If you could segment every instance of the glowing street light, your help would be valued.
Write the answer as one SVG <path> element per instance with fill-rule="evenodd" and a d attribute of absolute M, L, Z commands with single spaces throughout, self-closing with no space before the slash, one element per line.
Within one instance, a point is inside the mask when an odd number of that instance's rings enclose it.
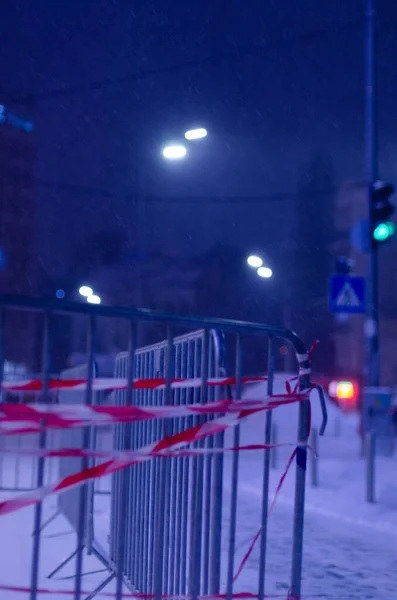
<path fill-rule="evenodd" d="M 184 135 L 185 139 L 190 141 L 205 138 L 208 134 L 207 130 L 204 128 L 197 128 L 190 130 L 186 131 Z"/>
<path fill-rule="evenodd" d="M 187 154 L 187 150 L 185 146 L 181 144 L 169 144 L 163 148 L 162 153 L 163 157 L 168 160 L 179 160 L 184 158 Z"/>
<path fill-rule="evenodd" d="M 93 290 L 91 287 L 84 285 L 79 288 L 79 294 L 82 296 L 87 298 L 93 295 Z"/>
<path fill-rule="evenodd" d="M 271 269 L 267 267 L 261 266 L 257 271 L 258 276 L 262 277 L 263 278 L 271 278 L 273 274 L 273 273 Z"/>
<path fill-rule="evenodd" d="M 97 304 L 97 305 L 101 304 L 101 299 L 98 295 L 92 294 L 87 297 L 87 302 L 91 304 Z"/>
<path fill-rule="evenodd" d="M 256 270 L 259 277 L 267 279 L 272 277 L 273 274 L 272 269 L 263 265 L 263 260 L 260 256 L 256 255 L 251 255 L 247 257 L 247 261 L 248 265 Z"/>
<path fill-rule="evenodd" d="M 263 263 L 263 261 L 260 257 L 255 255 L 252 255 L 248 257 L 247 260 L 248 265 L 254 268 L 258 268 L 262 267 Z"/>

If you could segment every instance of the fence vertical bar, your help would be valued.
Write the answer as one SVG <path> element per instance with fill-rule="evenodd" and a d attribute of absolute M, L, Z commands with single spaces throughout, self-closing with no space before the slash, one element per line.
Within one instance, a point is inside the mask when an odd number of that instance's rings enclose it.
<path fill-rule="evenodd" d="M 234 561 L 236 534 L 237 505 L 238 485 L 239 457 L 239 452 L 233 452 L 232 469 L 231 501 L 230 520 L 230 525 L 227 574 L 227 583 L 226 596 L 227 600 L 231 600 L 233 593 Z M 235 368 L 236 388 L 236 397 L 241 399 L 242 385 L 242 345 L 241 334 L 236 334 L 236 364 Z M 233 439 L 233 443 L 234 447 L 238 447 L 240 443 L 240 433 L 239 424 L 234 428 Z"/>
<path fill-rule="evenodd" d="M 291 593 L 292 597 L 301 598 L 301 585 L 303 549 L 304 510 L 307 457 L 307 442 L 309 434 L 309 397 L 299 403 L 299 411 L 298 442 L 302 444 L 296 448 L 296 468 L 293 529 L 292 558 L 291 581 Z M 311 372 L 309 356 L 306 352 L 305 354 L 297 354 L 297 358 L 299 366 L 299 391 L 309 393 L 310 385 L 310 376 Z"/>
<path fill-rule="evenodd" d="M 156 509 L 154 551 L 154 596 L 155 600 L 161 600 L 162 593 L 164 560 L 164 535 L 165 529 L 168 525 L 168 517 L 166 520 L 166 505 L 167 489 L 169 489 L 169 482 L 167 478 L 169 471 L 169 460 L 164 459 L 155 459 L 159 461 L 159 488 L 156 505 Z M 170 405 L 172 401 L 172 395 L 171 382 L 174 369 L 174 352 L 172 328 L 168 325 L 167 330 L 167 347 L 165 377 L 166 381 L 164 395 L 164 405 Z M 169 424 L 165 418 L 162 423 L 162 437 L 168 437 L 170 429 Z"/>
<path fill-rule="evenodd" d="M 318 487 L 318 460 L 317 456 L 318 452 L 318 433 L 317 428 L 313 427 L 311 432 L 310 439 L 310 443 L 313 450 L 310 454 L 311 476 L 311 483 L 313 487 Z"/>
<path fill-rule="evenodd" d="M 182 458 L 182 490 L 182 495 L 183 499 L 182 503 L 181 524 L 181 538 L 180 569 L 179 573 L 180 577 L 179 593 L 186 594 L 187 568 L 188 529 L 189 488 L 190 460 L 187 458 Z M 190 366 L 192 347 L 189 341 L 182 355 L 182 368 L 181 372 L 183 377 L 189 377 L 190 373 L 189 368 Z M 189 404 L 191 399 L 191 390 L 183 389 L 182 393 L 184 404 Z M 192 417 L 184 417 L 183 422 L 183 428 L 186 429 L 192 424 Z"/>
<path fill-rule="evenodd" d="M 132 493 L 130 498 L 131 508 L 132 547 L 130 559 L 131 561 L 131 579 L 134 583 L 137 581 L 138 565 L 137 558 L 139 551 L 137 530 L 138 514 L 138 504 L 136 500 L 136 496 L 138 492 L 139 468 L 139 464 L 134 466 L 131 472 L 131 488 Z M 137 450 L 139 446 L 139 439 L 138 434 L 139 422 L 132 424 L 133 429 L 132 436 L 132 446 L 133 450 Z M 144 377 L 144 369 L 145 365 L 143 356 L 140 356 L 137 362 L 137 378 Z M 143 390 L 138 390 L 137 393 L 138 404 L 141 405 L 143 393 Z M 137 331 L 138 339 L 141 332 L 138 325 Z"/>
<path fill-rule="evenodd" d="M 188 566 L 187 593 L 191 594 L 193 575 L 192 568 L 193 566 L 192 557 L 195 551 L 194 544 L 195 521 L 197 493 L 196 492 L 196 486 L 198 471 L 198 457 L 193 457 L 190 462 L 190 478 L 189 482 L 190 490 L 190 505 L 188 526 L 189 528 L 189 536 L 188 549 L 189 555 Z M 201 377 L 201 372 L 202 366 L 200 360 L 201 356 L 199 344 L 199 340 L 193 340 L 192 359 L 189 366 L 189 374 L 193 377 Z M 201 389 L 197 388 L 192 390 L 191 400 L 194 405 L 199 401 Z M 197 426 L 200 422 L 200 417 L 197 416 L 192 419 L 192 426 Z M 198 447 L 197 443 L 192 447 Z"/>
<path fill-rule="evenodd" d="M 141 562 L 143 577 L 142 590 L 146 591 L 148 587 L 148 573 L 149 549 L 150 545 L 149 541 L 150 529 L 150 488 L 148 485 L 150 482 L 151 463 L 144 463 L 144 475 L 146 483 L 143 498 L 143 504 L 144 508 L 142 518 L 145 527 L 143 535 L 142 558 L 142 564 Z M 143 442 L 146 445 L 152 442 L 151 434 L 152 434 L 152 423 L 145 423 L 145 436 Z M 150 356 L 147 361 L 148 363 L 146 371 L 148 378 L 154 377 L 154 363 L 153 356 Z M 153 399 L 153 394 L 146 393 L 145 406 L 150 406 L 150 404 Z"/>
<path fill-rule="evenodd" d="M 210 454 L 205 457 L 204 465 L 205 464 L 204 490 L 203 501 L 204 508 L 203 527 L 203 541 L 202 564 L 202 569 L 203 573 L 201 595 L 208 595 L 209 585 L 210 567 L 211 516 L 213 500 L 211 496 L 212 489 L 211 484 L 213 473 L 213 454 Z M 217 369 L 215 350 L 215 344 L 213 335 L 211 335 L 208 342 L 207 373 L 207 377 L 214 377 L 216 373 Z M 214 436 L 209 436 L 204 443 L 207 449 L 211 451 L 214 447 Z M 208 390 L 206 402 L 213 402 L 215 395 L 214 390 Z M 206 420 L 213 420 L 213 416 L 209 416 Z"/>
<path fill-rule="evenodd" d="M 88 507 L 88 484 L 81 486 L 79 502 L 80 502 L 77 535 L 76 570 L 75 575 L 75 581 L 74 600 L 80 600 L 81 595 L 84 549 Z M 88 320 L 87 333 L 87 383 L 85 395 L 85 404 L 89 407 L 92 403 L 92 394 L 94 370 L 95 324 L 95 317 L 90 316 Z M 84 450 L 89 448 L 90 440 L 90 427 L 85 427 L 83 431 L 82 442 L 82 447 Z M 89 459 L 85 457 L 81 462 L 81 469 L 84 470 L 88 468 L 89 464 Z"/>
<path fill-rule="evenodd" d="M 148 567 L 148 576 L 147 589 L 152 594 L 154 587 L 154 579 L 155 549 L 156 519 L 156 514 L 157 508 L 156 504 L 158 491 L 157 484 L 160 465 L 158 460 L 157 461 L 150 461 L 150 471 L 149 510 L 149 527 L 152 533 L 149 542 Z M 163 425 L 162 421 L 154 422 L 150 432 L 150 441 L 154 442 L 160 439 Z M 165 377 L 165 372 L 161 365 L 162 350 L 159 349 L 157 358 L 153 366 L 153 376 L 160 376 L 160 372 Z M 155 391 L 151 396 L 152 404 L 158 406 L 160 393 Z"/>
<path fill-rule="evenodd" d="M 222 453 L 214 455 L 212 459 L 213 463 L 213 475 L 211 487 L 211 492 L 213 499 L 210 524 L 211 537 L 210 544 L 210 554 L 209 563 L 210 567 L 209 582 L 209 593 L 212 595 L 219 594 L 220 588 L 221 553 L 222 533 L 222 529 L 219 525 L 222 521 L 223 493 L 223 466 L 224 462 Z M 218 332 L 214 332 L 215 353 L 218 358 L 219 362 L 216 369 L 215 376 L 225 375 L 224 362 L 224 356 L 220 357 L 220 349 L 224 342 L 224 339 L 218 337 Z M 224 433 L 219 433 L 214 436 L 214 447 L 218 448 L 222 448 L 224 444 Z M 216 387 L 215 394 L 215 400 L 219 400 L 220 394 L 220 389 Z M 229 392 L 229 388 L 226 388 L 228 395 L 230 400 L 232 396 Z"/>
<path fill-rule="evenodd" d="M 143 589 L 143 554 L 142 556 L 143 545 L 144 525 L 145 527 L 143 506 L 144 504 L 145 475 L 144 470 L 147 464 L 141 463 L 136 465 L 138 484 L 134 494 L 134 501 L 136 505 L 136 529 L 134 535 L 137 540 L 137 547 L 138 551 L 135 558 L 136 566 L 136 585 L 138 589 Z M 146 446 L 145 434 L 146 422 L 137 422 L 137 434 L 139 446 Z M 143 360 L 143 378 L 145 379 L 149 377 L 150 358 L 144 355 Z M 149 393 L 147 390 L 142 390 L 139 406 L 145 406 Z"/>
<path fill-rule="evenodd" d="M 278 457 L 277 445 L 278 441 L 278 431 L 277 424 L 273 422 L 272 427 L 271 443 L 274 446 L 270 452 L 271 452 L 271 465 L 272 469 L 277 469 Z"/>
<path fill-rule="evenodd" d="M 259 569 L 258 596 L 258 600 L 263 600 L 265 593 L 266 559 L 267 545 L 268 504 L 269 492 L 270 462 L 270 454 L 269 450 L 264 450 L 263 467 L 262 501 L 261 516 L 261 529 L 260 546 Z M 273 395 L 273 390 L 275 363 L 275 339 L 270 336 L 268 347 L 268 374 L 267 391 L 268 395 Z M 266 411 L 265 424 L 265 444 L 270 446 L 272 438 L 272 411 Z"/>
<path fill-rule="evenodd" d="M 196 600 L 200 594 L 201 574 L 202 536 L 203 506 L 204 457 L 197 457 L 197 465 L 195 487 L 195 494 L 193 527 L 191 551 L 191 566 L 190 571 L 192 600 Z M 202 345 L 201 362 L 201 386 L 200 403 L 204 405 L 207 401 L 208 388 L 207 384 L 208 378 L 208 371 L 209 331 L 205 329 Z M 197 446 L 204 447 L 204 440 L 201 440 Z M 204 418 L 200 418 L 200 423 L 204 422 Z"/>
<path fill-rule="evenodd" d="M 181 552 L 182 530 L 183 493 L 183 482 L 182 478 L 183 468 L 183 464 L 182 460 L 178 460 L 176 473 L 175 512 L 175 548 L 171 575 L 172 577 L 172 593 L 176 594 L 180 594 L 180 574 Z M 175 378 L 181 377 L 182 369 L 182 356 L 184 345 L 182 342 L 176 347 L 175 368 Z M 175 390 L 175 405 L 181 406 L 182 390 Z M 177 431 L 183 430 L 183 419 L 177 419 Z"/>
<path fill-rule="evenodd" d="M 34 514 L 33 545 L 32 553 L 30 595 L 30 600 L 37 600 L 39 577 L 41 531 L 42 509 L 42 501 L 35 505 Z M 51 363 L 51 330 L 52 316 L 50 312 L 44 312 L 44 319 L 43 340 L 42 351 L 42 401 L 47 404 L 49 400 L 49 383 Z M 37 481 L 37 488 L 42 488 L 44 484 L 45 466 L 45 457 L 38 458 Z M 46 446 L 46 432 L 44 426 L 39 435 L 39 449 L 43 450 Z"/>
<path fill-rule="evenodd" d="M 366 466 L 366 499 L 368 503 L 375 503 L 375 454 L 376 438 L 374 434 L 370 432 L 365 435 Z"/>
<path fill-rule="evenodd" d="M 129 482 L 129 473 L 130 469 L 126 468 L 121 473 L 121 486 L 120 501 L 118 513 L 119 517 L 119 535 L 117 553 L 117 570 L 116 593 L 116 600 L 121 600 L 122 596 L 123 581 L 125 561 L 125 552 L 127 535 L 127 531 L 124 524 L 127 522 L 127 513 Z M 136 346 L 137 335 L 135 322 L 131 321 L 130 326 L 128 356 L 127 384 L 126 397 L 126 406 L 132 406 L 134 397 L 133 383 L 134 375 L 134 361 Z M 130 450 L 131 444 L 132 424 L 127 424 L 122 431 L 123 435 L 122 443 L 124 448 Z"/>

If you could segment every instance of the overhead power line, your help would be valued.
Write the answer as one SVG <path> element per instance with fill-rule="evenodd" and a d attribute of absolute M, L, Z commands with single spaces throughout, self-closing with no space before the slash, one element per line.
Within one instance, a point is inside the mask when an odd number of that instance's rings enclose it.
<path fill-rule="evenodd" d="M 150 78 L 176 74 L 182 72 L 230 61 L 237 61 L 248 56 L 258 56 L 263 52 L 283 47 L 289 44 L 303 43 L 335 33 L 359 27 L 364 24 L 364 20 L 360 19 L 354 21 L 304 33 L 285 36 L 278 40 L 263 43 L 247 47 L 237 46 L 232 50 L 228 50 L 223 52 L 181 62 L 176 64 L 131 72 L 117 77 L 109 77 L 90 82 L 57 88 L 46 91 L 23 95 L 13 94 L 14 100 L 25 101 L 36 101 L 67 96 L 82 92 L 89 92 L 99 90 L 113 86 L 134 82 L 143 81 Z"/>

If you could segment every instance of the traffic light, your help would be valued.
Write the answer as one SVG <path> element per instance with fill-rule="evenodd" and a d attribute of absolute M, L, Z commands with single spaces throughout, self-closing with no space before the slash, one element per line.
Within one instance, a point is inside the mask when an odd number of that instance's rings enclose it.
<path fill-rule="evenodd" d="M 390 221 L 391 216 L 394 212 L 394 206 L 391 205 L 390 198 L 394 193 L 395 189 L 393 184 L 381 181 L 376 181 L 373 186 L 372 195 L 372 212 L 371 216 L 372 230 L 372 242 L 375 247 L 386 241 L 395 234 L 396 228 L 394 223 Z"/>

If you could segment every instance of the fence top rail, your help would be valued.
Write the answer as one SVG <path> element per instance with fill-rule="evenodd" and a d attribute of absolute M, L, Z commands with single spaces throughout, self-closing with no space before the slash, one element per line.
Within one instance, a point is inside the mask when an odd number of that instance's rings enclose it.
<path fill-rule="evenodd" d="M 190 329 L 200 328 L 209 329 L 218 329 L 224 332 L 283 338 L 291 343 L 298 354 L 306 354 L 306 349 L 301 339 L 292 331 L 283 327 L 235 320 L 204 317 L 196 317 L 165 313 L 148 309 L 137 309 L 125 307 L 118 307 L 101 305 L 85 304 L 74 302 L 14 295 L 0 294 L 0 308 L 7 309 L 27 310 L 63 314 L 80 314 L 96 317 L 109 317 L 140 321 L 160 323 L 186 327 Z"/>

